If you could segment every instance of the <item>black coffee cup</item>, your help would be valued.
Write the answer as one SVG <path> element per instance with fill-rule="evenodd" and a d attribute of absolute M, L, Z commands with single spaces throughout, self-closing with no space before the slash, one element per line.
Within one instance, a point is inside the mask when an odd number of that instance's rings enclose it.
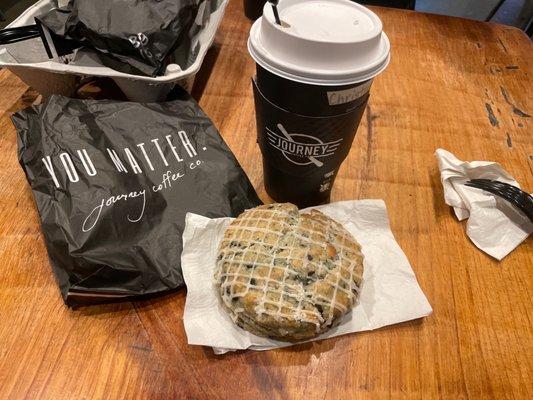
<path fill-rule="evenodd" d="M 243 0 L 244 12 L 246 17 L 251 20 L 254 21 L 260 17 L 261 17 L 266 0 Z"/>
<path fill-rule="evenodd" d="M 331 189 L 339 168 L 348 154 L 354 137 L 367 103 L 371 81 L 355 84 L 332 87 L 304 84 L 288 80 L 271 73 L 257 64 L 257 75 L 253 82 L 258 141 L 263 157 L 263 166 L 265 185 L 268 194 L 275 200 L 281 202 L 290 202 L 302 207 L 326 203 L 330 198 Z"/>
<path fill-rule="evenodd" d="M 322 1 L 319 8 L 304 0 L 282 0 L 279 4 L 279 12 L 283 25 L 277 25 L 269 7 L 264 6 L 263 17 L 254 23 L 248 43 L 249 50 L 256 63 L 256 77 L 252 81 L 256 111 L 257 139 L 262 154 L 265 190 L 277 202 L 292 202 L 301 208 L 329 202 L 333 184 L 342 163 L 348 154 L 368 100 L 373 77 L 385 68 L 389 59 L 389 45 L 385 35 L 381 31 L 381 22 L 370 10 L 347 0 L 331 0 L 331 9 L 324 10 L 324 3 L 328 7 L 329 1 Z M 365 35 L 350 37 L 351 27 L 345 28 L 340 34 L 335 31 L 337 25 L 347 21 L 346 13 L 350 24 L 364 24 Z M 359 49 L 359 65 L 351 70 L 354 65 L 353 51 Z M 329 28 L 332 32 L 330 41 L 323 41 L 320 35 L 326 35 Z M 306 24 L 316 26 L 317 34 L 311 29 Z"/>

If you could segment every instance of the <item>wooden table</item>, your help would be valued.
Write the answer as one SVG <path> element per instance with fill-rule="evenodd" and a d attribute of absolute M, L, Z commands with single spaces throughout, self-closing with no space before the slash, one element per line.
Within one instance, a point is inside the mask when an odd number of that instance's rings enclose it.
<path fill-rule="evenodd" d="M 523 33 L 510 27 L 388 9 L 375 8 L 392 43 L 392 63 L 375 81 L 370 102 L 349 156 L 341 170 L 333 192 L 333 199 L 383 198 L 387 203 L 393 232 L 410 261 L 435 313 L 430 317 L 374 331 L 268 352 L 245 351 L 218 357 L 208 348 L 188 346 L 182 322 L 186 290 L 150 301 L 89 307 L 74 311 L 64 307 L 51 272 L 31 192 L 16 159 L 16 135 L 8 115 L 34 101 L 36 94 L 9 72 L 0 72 L 0 398 L 95 399 L 147 398 L 229 399 L 486 398 L 533 398 L 532 349 L 532 285 L 533 249 L 531 239 L 499 263 L 477 249 L 465 235 L 465 224 L 458 222 L 445 202 L 433 151 L 442 146 L 465 160 L 497 160 L 528 189 L 533 191 L 533 102 L 533 45 Z M 255 143 L 255 123 L 250 78 L 255 70 L 245 45 L 250 23 L 244 18 L 239 0 L 231 1 L 214 46 L 197 81 L 194 94 L 227 141 L 264 199 L 259 149 Z"/>

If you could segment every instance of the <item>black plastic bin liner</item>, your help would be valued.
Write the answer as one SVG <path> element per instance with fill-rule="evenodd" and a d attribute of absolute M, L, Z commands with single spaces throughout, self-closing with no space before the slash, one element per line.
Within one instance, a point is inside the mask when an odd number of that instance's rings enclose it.
<path fill-rule="evenodd" d="M 213 11 L 219 4 L 212 0 L 71 0 L 66 8 L 53 10 L 35 19 L 60 38 L 75 42 L 98 51 L 101 56 L 101 62 L 111 68 L 127 73 L 151 76 L 157 76 L 164 72 L 168 57 L 179 47 L 181 56 L 177 58 L 186 60 L 196 50 L 191 47 L 190 36 L 200 29 L 197 25 L 207 24 L 206 10 Z M 184 69 L 189 65 L 180 65 Z"/>

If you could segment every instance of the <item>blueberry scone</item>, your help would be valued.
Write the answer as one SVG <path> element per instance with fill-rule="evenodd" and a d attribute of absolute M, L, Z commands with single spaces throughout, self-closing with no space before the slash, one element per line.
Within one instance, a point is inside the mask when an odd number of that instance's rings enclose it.
<path fill-rule="evenodd" d="M 215 280 L 224 307 L 237 325 L 257 335 L 284 341 L 299 341 L 312 338 L 339 324 L 343 316 L 352 309 L 357 299 L 363 272 L 363 258 L 360 246 L 349 232 L 336 222 L 319 211 L 313 210 L 309 213 L 300 214 L 296 206 L 289 203 L 260 206 L 246 211 L 233 221 L 226 230 L 218 252 Z"/>

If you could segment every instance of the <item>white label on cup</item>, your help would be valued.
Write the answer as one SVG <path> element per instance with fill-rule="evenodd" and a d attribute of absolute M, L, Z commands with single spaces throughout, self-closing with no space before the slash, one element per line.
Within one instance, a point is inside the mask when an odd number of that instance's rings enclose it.
<path fill-rule="evenodd" d="M 363 84 L 349 89 L 337 91 L 327 91 L 328 101 L 329 105 L 335 105 L 344 104 L 353 101 L 357 99 L 368 92 L 371 86 L 372 80 L 369 80 Z"/>

